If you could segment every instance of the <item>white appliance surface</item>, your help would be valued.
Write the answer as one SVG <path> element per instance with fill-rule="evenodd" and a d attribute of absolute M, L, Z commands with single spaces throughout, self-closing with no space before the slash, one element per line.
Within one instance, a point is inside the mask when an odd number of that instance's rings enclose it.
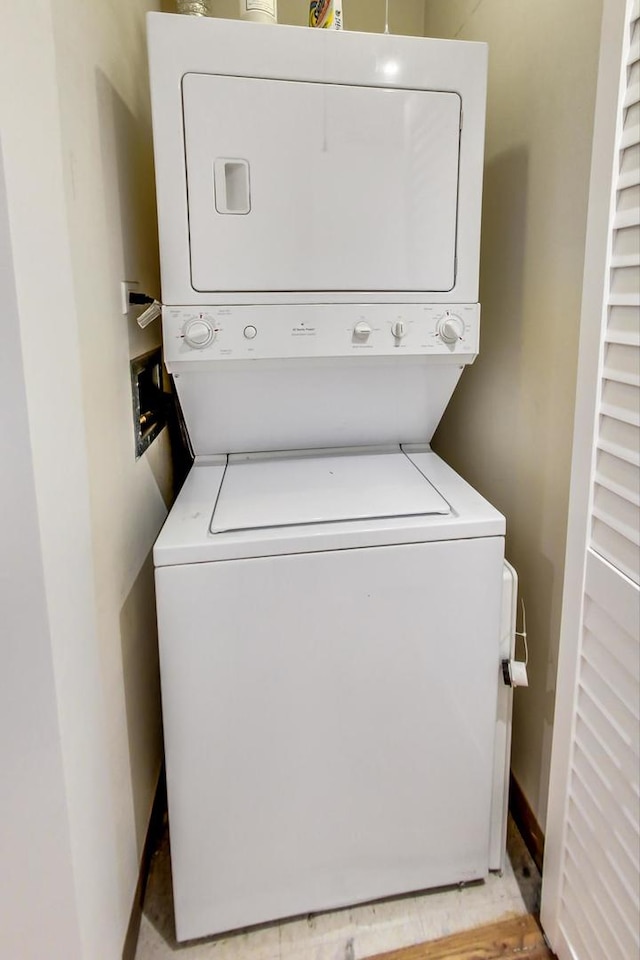
<path fill-rule="evenodd" d="M 465 366 L 476 358 L 479 339 L 479 308 L 477 304 L 288 304 L 207 307 L 168 307 L 163 310 L 164 361 L 174 380 L 195 455 L 389 443 L 429 442 Z"/>
<path fill-rule="evenodd" d="M 455 539 L 466 540 L 476 537 L 504 537 L 505 518 L 433 452 L 422 446 L 404 448 L 404 452 L 449 506 L 451 512 L 444 514 L 416 515 L 269 527 L 212 534 L 210 527 L 226 468 L 228 457 L 204 458 L 193 466 L 167 518 L 154 547 L 154 563 L 156 567 L 294 553 L 351 549 L 359 547 Z"/>
<path fill-rule="evenodd" d="M 504 780 L 502 702 L 498 703 L 505 522 L 502 516 L 429 449 L 428 443 L 465 365 L 478 355 L 478 276 L 487 50 L 483 44 L 270 26 L 151 13 L 148 26 L 166 360 L 197 458 L 154 547 L 176 930 L 179 940 L 484 876 L 500 854 L 503 800 L 493 778 Z"/>
<path fill-rule="evenodd" d="M 488 872 L 497 688 L 500 671 L 500 629 L 504 540 L 502 518 L 430 451 L 412 454 L 452 507 L 448 515 L 329 523 L 211 534 L 209 524 L 225 463 L 194 466 L 155 550 L 159 635 L 177 933 L 181 940 L 256 923 L 485 876 Z M 176 524 L 183 527 L 183 550 L 177 549 Z"/>
<path fill-rule="evenodd" d="M 199 291 L 317 291 L 414 290 L 451 291 L 455 281 L 458 168 L 461 103 L 459 94 L 194 74 L 190 72 L 182 80 L 184 113 L 192 286 Z M 228 197 L 235 179 L 235 205 L 219 206 L 220 186 Z M 224 167 L 214 184 L 214 164 Z M 278 223 L 277 243 L 273 230 Z"/>
<path fill-rule="evenodd" d="M 181 370 L 180 364 L 282 359 L 353 358 L 364 359 L 391 357 L 395 360 L 420 357 L 435 361 L 469 362 L 475 358 L 479 344 L 479 304 L 314 304 L 292 305 L 272 306 L 168 307 L 163 310 L 163 329 L 167 362 L 170 370 Z"/>
<path fill-rule="evenodd" d="M 172 305 L 283 303 L 436 302 L 473 303 L 477 301 L 487 59 L 486 44 L 254 24 L 213 18 L 189 18 L 151 12 L 148 27 L 163 302 Z"/>
<path fill-rule="evenodd" d="M 272 457 L 231 457 L 226 468 L 210 527 L 212 533 L 239 530 L 352 520 L 450 513 L 449 505 L 406 455 L 401 452 L 333 453 Z"/>

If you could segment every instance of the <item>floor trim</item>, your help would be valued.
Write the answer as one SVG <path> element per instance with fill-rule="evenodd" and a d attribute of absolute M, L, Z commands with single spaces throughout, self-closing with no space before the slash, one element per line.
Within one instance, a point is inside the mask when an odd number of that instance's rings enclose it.
<path fill-rule="evenodd" d="M 163 766 L 160 772 L 146 837 L 141 858 L 137 883 L 122 951 L 122 960 L 135 960 L 137 946 L 142 916 L 142 910 L 152 854 L 162 833 L 164 813 L 166 809 L 166 780 Z"/>
<path fill-rule="evenodd" d="M 554 960 L 554 955 L 549 951 L 542 932 L 534 917 L 530 915 L 524 915 L 477 928 L 430 942 L 407 947 L 370 957 L 369 960 Z"/>
<path fill-rule="evenodd" d="M 524 841 L 539 872 L 542 873 L 545 839 L 544 834 L 523 791 L 512 772 L 510 776 L 509 799 L 509 809 Z"/>

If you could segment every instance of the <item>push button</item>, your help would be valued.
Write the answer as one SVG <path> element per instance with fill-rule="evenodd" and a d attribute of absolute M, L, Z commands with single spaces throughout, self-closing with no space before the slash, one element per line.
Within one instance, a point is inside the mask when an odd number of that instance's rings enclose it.
<path fill-rule="evenodd" d="M 247 325 L 243 331 L 244 337 L 249 340 L 251 340 L 255 338 L 257 334 L 257 328 L 252 325 Z"/>

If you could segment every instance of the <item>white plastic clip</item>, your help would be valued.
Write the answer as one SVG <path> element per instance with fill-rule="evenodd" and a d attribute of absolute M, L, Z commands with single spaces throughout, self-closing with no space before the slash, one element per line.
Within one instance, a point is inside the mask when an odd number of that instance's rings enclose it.
<path fill-rule="evenodd" d="M 528 663 L 528 651 L 526 621 L 526 612 L 523 598 L 521 597 L 522 616 L 523 626 L 522 631 L 515 631 L 515 636 L 523 639 L 525 651 L 525 661 L 520 661 L 514 658 L 509 660 L 502 660 L 502 666 L 503 678 L 505 685 L 513 687 L 528 687 L 528 681 L 527 667 Z"/>
<path fill-rule="evenodd" d="M 161 304 L 155 299 L 148 308 L 144 310 L 142 314 L 137 318 L 137 322 L 140 327 L 144 328 L 161 315 Z"/>

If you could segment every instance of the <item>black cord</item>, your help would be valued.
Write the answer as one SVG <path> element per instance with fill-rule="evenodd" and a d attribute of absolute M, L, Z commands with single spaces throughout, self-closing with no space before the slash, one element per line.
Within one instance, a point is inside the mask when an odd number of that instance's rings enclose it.
<path fill-rule="evenodd" d="M 154 298 L 142 293 L 133 292 L 129 291 L 129 305 L 142 305 L 151 304 L 154 302 Z"/>

